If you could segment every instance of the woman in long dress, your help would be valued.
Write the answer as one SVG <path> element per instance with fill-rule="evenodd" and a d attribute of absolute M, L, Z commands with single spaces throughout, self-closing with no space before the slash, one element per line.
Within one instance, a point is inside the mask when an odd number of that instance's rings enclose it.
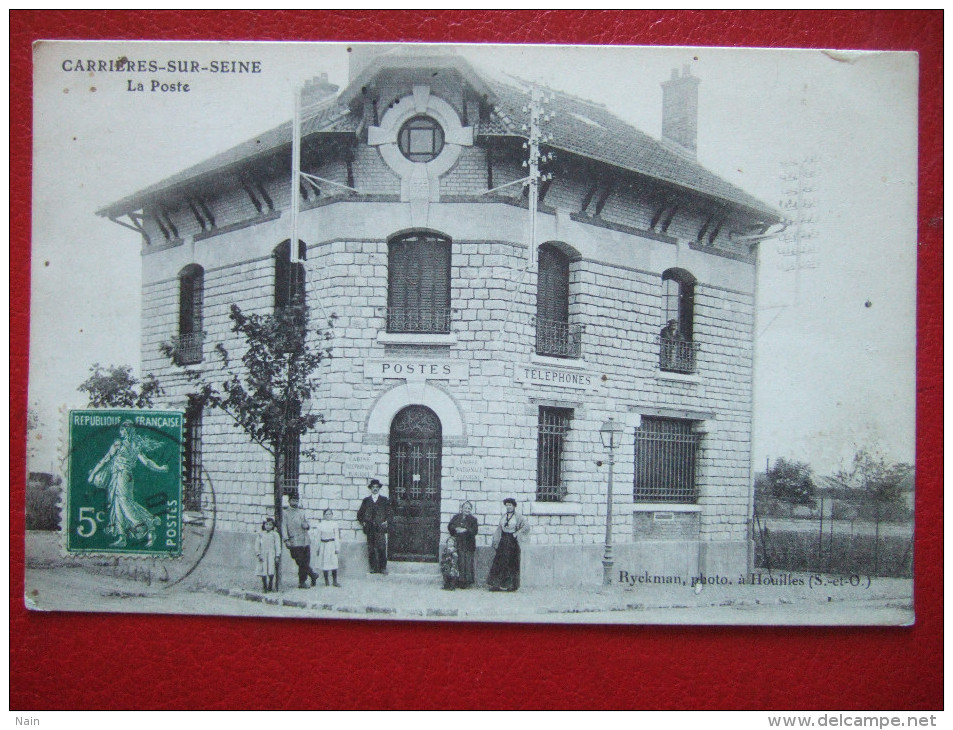
<path fill-rule="evenodd" d="M 476 545 L 475 537 L 479 529 L 478 521 L 472 514 L 472 502 L 464 501 L 460 506 L 459 512 L 449 521 L 448 528 L 451 537 L 455 539 L 457 556 L 457 568 L 458 574 L 455 579 L 455 587 L 468 588 L 474 584 L 474 564 Z"/>
<path fill-rule="evenodd" d="M 516 512 L 516 500 L 508 497 L 503 503 L 507 511 L 502 517 L 493 540 L 496 552 L 487 580 L 489 591 L 517 591 L 520 584 L 520 542 L 528 535 L 529 527 L 525 519 Z"/>
<path fill-rule="evenodd" d="M 326 586 L 340 587 L 338 579 L 340 544 L 340 530 L 338 524 L 334 519 L 333 509 L 328 508 L 324 510 L 318 533 L 319 540 L 318 559 L 320 568 L 323 572 L 324 580 Z M 329 583 L 329 572 L 333 579 L 333 583 Z"/>
<path fill-rule="evenodd" d="M 124 421 L 120 427 L 120 435 L 97 465 L 89 472 L 88 481 L 97 487 L 106 489 L 108 505 L 109 520 L 106 532 L 117 537 L 110 547 L 125 547 L 128 540 L 139 541 L 145 539 L 145 547 L 151 547 L 155 540 L 156 530 L 162 520 L 136 501 L 133 471 L 137 461 L 154 472 L 168 472 L 168 465 L 159 465 L 146 456 L 144 452 L 156 448 L 157 443 L 136 431 L 131 421 Z"/>

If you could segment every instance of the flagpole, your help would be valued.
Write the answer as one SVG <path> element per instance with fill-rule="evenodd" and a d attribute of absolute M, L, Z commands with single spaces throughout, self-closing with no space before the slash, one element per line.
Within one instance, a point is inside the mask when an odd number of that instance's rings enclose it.
<path fill-rule="evenodd" d="M 297 85 L 294 90 L 294 109 L 292 137 L 292 153 L 291 202 L 291 219 L 290 264 L 295 264 L 299 262 L 298 239 L 298 219 L 300 203 L 300 162 L 301 130 L 300 126 L 301 106 L 301 89 Z"/>

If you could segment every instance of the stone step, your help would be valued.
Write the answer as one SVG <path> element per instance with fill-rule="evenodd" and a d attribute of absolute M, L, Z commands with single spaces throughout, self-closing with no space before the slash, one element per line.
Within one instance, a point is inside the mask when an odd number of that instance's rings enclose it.
<path fill-rule="evenodd" d="M 388 573 L 394 575 L 398 574 L 402 575 L 409 574 L 440 575 L 440 567 L 438 562 L 420 562 L 398 561 L 389 560 L 387 564 Z"/>
<path fill-rule="evenodd" d="M 384 579 L 395 582 L 421 584 L 434 584 L 443 582 L 438 563 L 422 562 L 388 561 L 388 576 L 367 573 L 367 577 L 371 579 Z"/>
<path fill-rule="evenodd" d="M 437 585 L 442 584 L 442 576 L 438 574 L 410 573 L 395 573 L 388 570 L 388 575 L 373 574 L 368 572 L 365 577 L 370 580 L 379 580 L 391 583 L 422 585 Z"/>

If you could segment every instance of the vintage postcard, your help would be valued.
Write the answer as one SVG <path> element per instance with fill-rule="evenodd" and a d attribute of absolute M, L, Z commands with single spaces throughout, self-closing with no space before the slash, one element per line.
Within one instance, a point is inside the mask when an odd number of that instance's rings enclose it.
<path fill-rule="evenodd" d="M 417 620 L 597 623 L 908 625 L 913 622 L 914 420 L 918 66 L 916 54 L 745 49 L 387 44 L 45 42 L 35 44 L 32 275 L 25 599 L 30 609 Z"/>

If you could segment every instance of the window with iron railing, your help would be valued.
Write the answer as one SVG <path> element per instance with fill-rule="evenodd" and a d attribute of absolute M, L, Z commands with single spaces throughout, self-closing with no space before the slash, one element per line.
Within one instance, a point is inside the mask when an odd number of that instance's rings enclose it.
<path fill-rule="evenodd" d="M 659 368 L 664 371 L 689 374 L 696 372 L 696 356 L 698 349 L 694 339 L 694 292 L 696 280 L 693 275 L 682 269 L 667 269 L 662 276 L 664 313 L 665 323 L 658 338 L 659 350 Z"/>
<path fill-rule="evenodd" d="M 643 416 L 640 428 L 635 430 L 635 456 L 634 501 L 641 502 L 680 503 L 694 504 L 697 500 L 696 465 L 700 447 L 701 435 L 693 432 L 694 421 Z"/>
<path fill-rule="evenodd" d="M 537 355 L 565 358 L 580 358 L 581 352 L 582 328 L 578 325 L 571 324 L 569 320 L 570 268 L 570 259 L 568 255 L 552 244 L 544 244 L 538 248 L 537 304 L 536 309 L 536 351 Z"/>
<path fill-rule="evenodd" d="M 387 331 L 393 333 L 445 334 L 450 332 L 451 320 L 450 294 L 451 272 L 451 244 L 449 239 L 432 233 L 411 233 L 391 240 L 389 244 L 388 265 L 388 286 Z"/>
<path fill-rule="evenodd" d="M 184 427 L 183 480 L 183 507 L 186 511 L 199 512 L 202 508 L 203 487 L 202 462 L 202 432 L 203 410 L 200 402 L 195 397 L 190 397 L 185 413 Z"/>
<path fill-rule="evenodd" d="M 581 358 L 583 328 L 579 325 L 575 325 L 564 322 L 536 317 L 536 354 L 562 358 Z"/>
<path fill-rule="evenodd" d="M 188 365 L 202 362 L 204 337 L 203 327 L 204 285 L 204 271 L 201 266 L 193 264 L 184 268 L 179 275 L 179 323 L 177 336 L 173 337 L 172 345 L 175 361 L 178 365 Z"/>
<path fill-rule="evenodd" d="M 677 336 L 667 336 L 664 331 L 658 338 L 659 350 L 659 368 L 663 371 L 687 374 L 695 374 L 697 367 L 697 361 L 698 343 L 684 340 Z"/>
<path fill-rule="evenodd" d="M 538 419 L 537 482 L 536 500 L 542 502 L 559 502 L 565 498 L 567 491 L 564 481 L 563 464 L 566 440 L 569 434 L 571 418 L 573 413 L 572 409 L 549 407 L 540 407 Z"/>

